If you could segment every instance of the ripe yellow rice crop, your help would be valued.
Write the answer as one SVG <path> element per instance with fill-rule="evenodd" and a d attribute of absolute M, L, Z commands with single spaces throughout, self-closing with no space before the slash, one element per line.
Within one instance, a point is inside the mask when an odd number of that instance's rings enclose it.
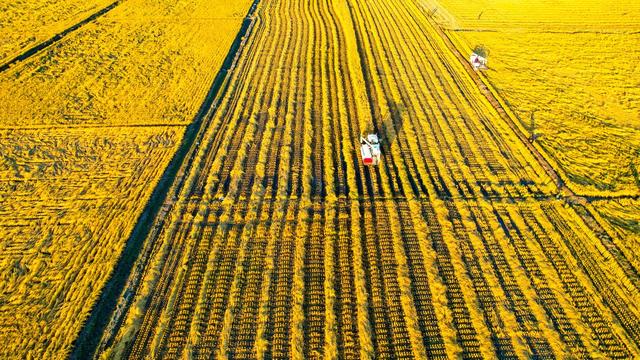
<path fill-rule="evenodd" d="M 610 71 L 597 72 L 573 55 L 576 47 L 590 50 L 633 37 L 638 6 L 624 3 L 593 21 L 604 5 L 588 0 L 578 16 L 572 1 L 479 1 L 465 6 L 454 0 L 262 0 L 252 9 L 237 54 L 225 75 L 224 92 L 193 127 L 189 127 L 250 5 L 248 1 L 229 3 L 194 0 L 126 0 L 109 12 L 0 74 L 0 312 L 0 357 L 60 358 L 68 355 L 75 338 L 81 346 L 75 355 L 102 358 L 310 358 L 631 358 L 640 356 L 640 258 L 636 255 L 638 203 L 630 197 L 599 201 L 581 195 L 635 194 L 638 181 L 633 155 L 625 155 L 635 142 L 637 92 L 610 67 L 616 58 L 625 66 L 628 54 L 615 45 L 599 64 Z M 96 302 L 136 224 L 150 230 L 136 239 L 142 250 L 125 254 L 136 262 L 116 278 L 124 284 L 115 308 Z M 195 141 L 177 153 L 183 159 L 176 176 L 161 177 L 170 186 L 156 216 L 137 222 L 149 199 L 165 169 L 184 136 Z M 382 156 L 379 166 L 364 166 L 360 154 L 360 136 L 373 131 L 380 136 Z M 489 71 L 477 74 L 466 61 L 469 49 L 480 42 L 489 50 Z M 106 325 L 90 335 L 80 330 L 90 312 Z M 527 141 L 528 115 L 535 124 L 536 142 Z M 611 80 L 606 90 L 589 82 Z M 559 85 L 570 80 L 581 88 Z"/>
<path fill-rule="evenodd" d="M 67 125 L 136 125 L 189 124 L 204 99 L 249 6 L 249 1 L 234 2 L 233 6 L 221 6 L 202 1 L 187 2 L 130 0 L 123 3 L 95 22 L 86 25 L 57 44 L 37 54 L 29 61 L 18 64 L 0 76 L 0 94 L 4 94 L 0 107 L 0 127 Z"/>
<path fill-rule="evenodd" d="M 640 259 L 640 254 L 636 251 L 640 246 L 640 201 L 628 199 L 618 199 L 614 200 L 606 200 L 593 202 L 593 206 L 602 218 L 612 225 L 612 232 L 617 234 L 623 241 L 624 245 L 628 248 L 628 252 L 638 259 Z M 639 264 L 640 260 L 636 260 Z"/>
<path fill-rule="evenodd" d="M 640 69 L 637 65 L 640 57 L 640 3 L 630 0 L 610 2 L 602 1 L 515 1 L 493 0 L 466 1 L 456 0 L 430 0 L 421 2 L 448 31 L 450 37 L 460 40 L 459 49 L 467 56 L 475 45 L 483 44 L 489 51 L 489 69 L 485 75 L 515 112 L 526 131 L 530 131 L 533 117 L 539 144 L 559 167 L 573 190 L 586 195 L 640 194 L 638 169 L 640 165 Z"/>
<path fill-rule="evenodd" d="M 37 130 L 22 130 L 0 131 L 0 152 L 4 155 L 0 167 L 0 282 L 0 340 L 4 345 L 0 351 L 0 357 L 56 358 L 65 354 L 118 258 L 127 239 L 154 187 L 181 139 L 181 129 L 152 127 L 148 128 L 69 129 L 48 130 L 47 135 Z"/>
<path fill-rule="evenodd" d="M 544 161 L 497 99 L 487 96 L 487 87 L 456 54 L 456 49 L 433 20 L 434 14 L 417 2 L 398 0 L 372 1 L 315 1 L 277 0 L 260 2 L 253 24 L 230 78 L 228 92 L 201 130 L 202 138 L 179 186 L 178 201 L 166 201 L 167 213 L 155 218 L 159 229 L 145 239 L 146 251 L 125 291 L 136 296 L 119 299 L 120 311 L 112 316 L 97 351 L 102 358 L 374 358 L 505 358 L 632 357 L 640 354 L 640 311 L 636 304 L 640 279 L 635 274 L 639 264 L 614 234 L 557 180 L 553 167 Z M 372 131 L 381 135 L 382 160 L 376 168 L 361 164 L 359 135 Z"/>
<path fill-rule="evenodd" d="M 0 65 L 21 53 L 27 48 L 31 47 L 42 41 L 46 40 L 102 8 L 113 2 L 113 0 L 47 0 L 35 1 L 7 0 L 0 3 L 0 22 L 2 30 L 0 36 Z"/>
<path fill-rule="evenodd" d="M 232 4 L 203 1 L 158 1 L 131 0 L 123 2 L 104 15 L 68 33 L 65 37 L 0 74 L 0 344 L 0 358 L 60 359 L 68 354 L 75 338 L 108 279 L 155 187 L 182 140 L 186 125 L 192 121 L 212 82 L 250 5 L 250 1 L 237 1 Z M 1 50 L 0 64 L 69 27 L 110 3 L 104 1 L 84 2 L 70 1 L 10 1 L 0 5 Z"/>

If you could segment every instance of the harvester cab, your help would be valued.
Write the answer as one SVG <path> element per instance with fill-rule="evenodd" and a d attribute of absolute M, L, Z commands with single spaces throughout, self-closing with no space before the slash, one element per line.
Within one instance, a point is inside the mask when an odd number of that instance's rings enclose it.
<path fill-rule="evenodd" d="M 362 160 L 364 165 L 377 165 L 380 161 L 381 155 L 379 139 L 377 134 L 368 134 L 366 137 L 362 136 L 360 137 L 361 147 L 361 152 Z"/>

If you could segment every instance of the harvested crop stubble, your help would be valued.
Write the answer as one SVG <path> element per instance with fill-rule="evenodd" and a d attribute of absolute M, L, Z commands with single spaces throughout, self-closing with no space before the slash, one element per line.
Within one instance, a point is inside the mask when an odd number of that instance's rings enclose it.
<path fill-rule="evenodd" d="M 182 134 L 173 128 L 148 128 L 132 129 L 117 128 L 93 130 L 81 129 L 50 130 L 47 136 L 36 130 L 0 131 L 0 274 L 0 341 L 4 344 L 0 352 L 1 358 L 59 358 L 64 357 L 120 255 L 126 241 L 162 172 L 176 149 Z"/>
<path fill-rule="evenodd" d="M 187 124 L 192 121 L 225 57 L 251 1 L 236 1 L 229 5 L 212 4 L 202 1 L 187 2 L 131 0 L 122 4 L 96 21 L 85 26 L 30 59 L 13 67 L 0 75 L 0 127 L 63 125 L 71 124 L 78 125 L 132 125 Z"/>
<path fill-rule="evenodd" d="M 312 1 L 278 0 L 259 3 L 254 25 L 229 81 L 229 89 L 213 116 L 205 122 L 202 141 L 182 187 L 179 206 L 174 206 L 158 234 L 146 239 L 154 255 L 140 264 L 141 285 L 128 289 L 135 294 L 135 306 L 110 320 L 117 326 L 102 338 L 106 358 L 184 357 L 253 358 L 474 358 L 631 357 L 640 355 L 639 311 L 634 288 L 639 284 L 616 240 L 606 244 L 569 205 L 556 198 L 558 189 L 529 150 L 483 94 L 420 4 L 398 0 L 372 1 Z M 381 134 L 383 159 L 378 167 L 365 167 L 361 163 L 358 138 L 366 130 Z"/>

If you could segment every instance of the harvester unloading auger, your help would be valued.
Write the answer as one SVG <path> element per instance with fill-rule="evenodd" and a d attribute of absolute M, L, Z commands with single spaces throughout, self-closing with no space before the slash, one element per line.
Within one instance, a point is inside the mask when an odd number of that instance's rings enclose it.
<path fill-rule="evenodd" d="M 361 154 L 364 165 L 376 165 L 380 162 L 381 154 L 379 139 L 377 134 L 369 134 L 365 137 L 361 135 L 360 139 L 361 145 Z"/>

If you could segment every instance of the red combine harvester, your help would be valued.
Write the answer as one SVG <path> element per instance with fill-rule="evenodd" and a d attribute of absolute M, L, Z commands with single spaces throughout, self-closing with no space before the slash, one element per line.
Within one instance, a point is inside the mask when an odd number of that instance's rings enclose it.
<path fill-rule="evenodd" d="M 369 134 L 365 137 L 361 136 L 360 140 L 361 144 L 361 152 L 362 160 L 364 165 L 377 165 L 380 161 L 381 155 L 379 139 L 377 134 Z"/>

